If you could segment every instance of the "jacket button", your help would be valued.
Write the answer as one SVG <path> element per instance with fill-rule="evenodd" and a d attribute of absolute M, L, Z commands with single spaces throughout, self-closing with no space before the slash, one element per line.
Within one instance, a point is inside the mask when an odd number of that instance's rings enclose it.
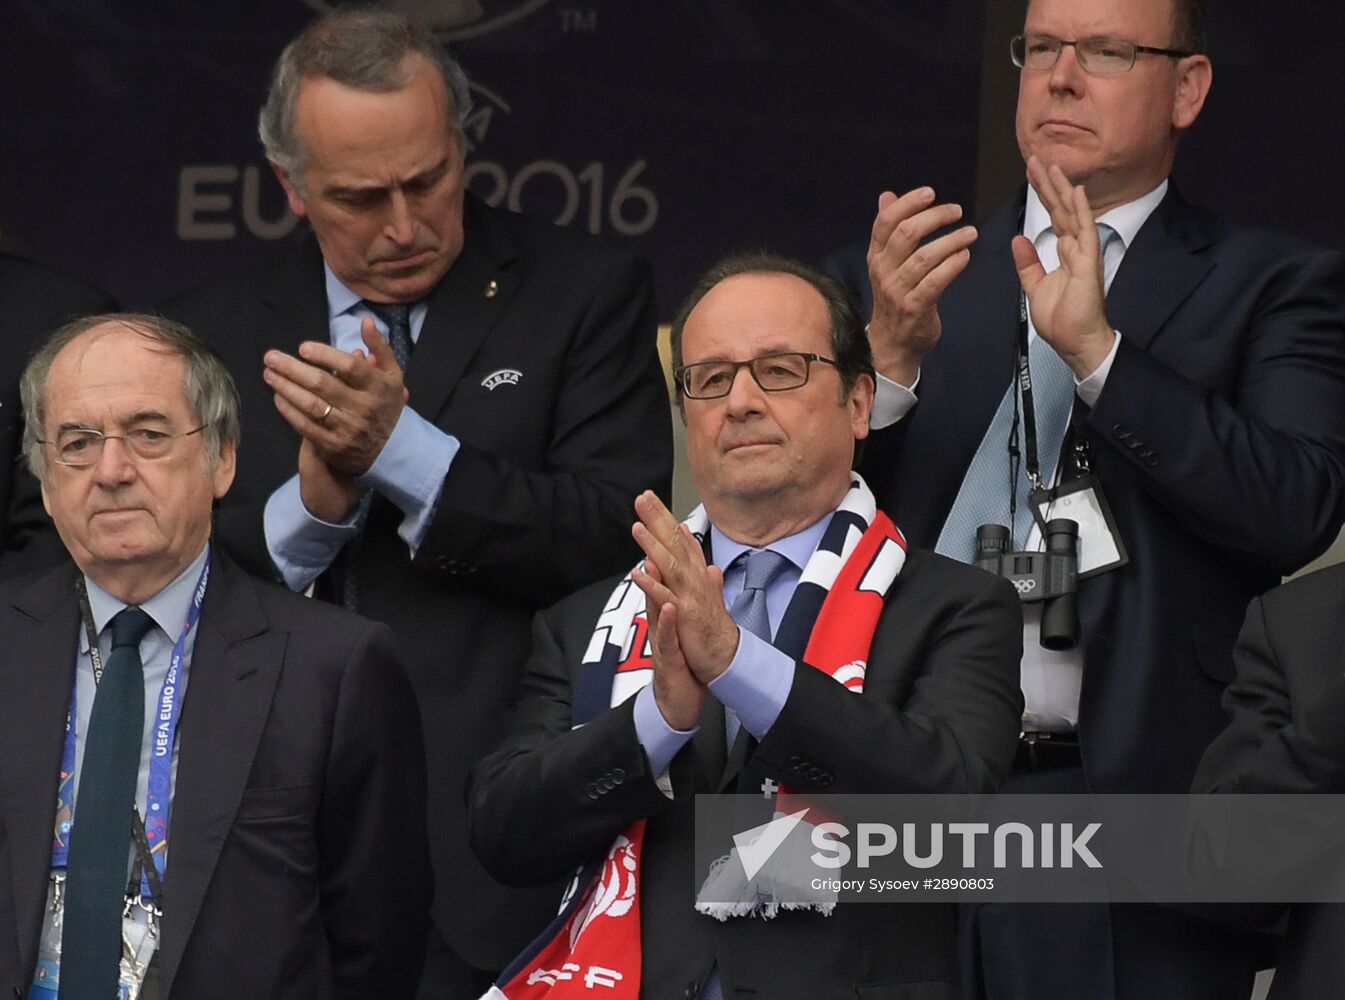
<path fill-rule="evenodd" d="M 624 769 L 617 767 L 610 773 L 614 784 L 619 785 L 623 782 L 626 775 Z"/>
<path fill-rule="evenodd" d="M 591 782 L 586 787 L 586 791 L 589 798 L 595 800 L 599 798 L 600 793 L 595 783 Z"/>
<path fill-rule="evenodd" d="M 683 996 L 688 1000 L 694 1000 L 700 995 L 700 984 L 694 981 L 685 988 Z"/>

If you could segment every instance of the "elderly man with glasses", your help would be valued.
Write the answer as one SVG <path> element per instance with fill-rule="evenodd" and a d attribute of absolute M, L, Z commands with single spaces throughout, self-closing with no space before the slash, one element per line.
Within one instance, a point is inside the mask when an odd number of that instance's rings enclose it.
<path fill-rule="evenodd" d="M 738 790 L 758 802 L 783 787 L 803 793 L 982 792 L 994 789 L 1012 761 L 1021 706 L 1016 673 L 1021 617 L 1010 585 L 932 553 L 911 550 L 851 466 L 857 445 L 868 434 L 873 378 L 867 342 L 843 287 L 788 259 L 756 255 L 726 260 L 706 274 L 677 313 L 672 348 L 691 473 L 704 505 L 680 525 L 651 492 L 638 498 L 633 532 L 647 559 L 625 577 L 593 585 L 538 616 L 518 720 L 500 749 L 475 768 L 470 789 L 472 842 L 487 866 L 505 881 L 535 884 L 591 862 L 595 876 L 573 898 L 578 910 L 513 967 L 492 997 L 533 996 L 528 984 L 548 976 L 620 986 L 620 997 L 836 1000 L 864 996 L 956 998 L 955 915 L 951 904 L 838 906 L 831 916 L 808 907 L 717 918 L 698 910 L 692 846 L 695 794 Z"/>
<path fill-rule="evenodd" d="M 1180 138 L 1196 121 L 1212 83 L 1200 0 L 1032 0 L 1009 54 L 1020 68 L 1016 130 L 1029 181 L 1026 191 L 980 227 L 959 226 L 962 211 L 925 188 L 881 195 L 870 241 L 847 268 L 871 303 L 870 337 L 879 378 L 874 429 L 861 470 L 913 543 L 971 561 L 980 525 L 1004 525 L 1016 550 L 1040 549 L 1039 517 L 1079 520 L 1078 643 L 1065 650 L 1043 648 L 1039 604 L 1027 602 L 1022 675 L 1026 703 L 1021 752 L 1006 791 L 1185 792 L 1204 748 L 1224 724 L 1219 695 L 1232 675 L 1231 650 L 1246 602 L 1328 548 L 1345 517 L 1345 258 L 1281 234 L 1244 228 L 1185 201 L 1170 178 Z M 1247 997 L 1249 951 L 1234 947 L 1211 926 L 1145 907 L 986 907 L 969 920 L 967 946 L 979 995 L 997 998 Z"/>
<path fill-rule="evenodd" d="M 24 452 L 72 563 L 4 583 L 0 594 L 0 994 L 34 1000 L 137 1000 L 409 996 L 420 979 L 432 891 L 425 821 L 425 763 L 416 701 L 385 627 L 251 578 L 212 543 L 212 508 L 234 479 L 239 431 L 239 395 L 219 359 L 183 326 L 152 316 L 112 314 L 73 322 L 54 332 L 23 374 Z"/>

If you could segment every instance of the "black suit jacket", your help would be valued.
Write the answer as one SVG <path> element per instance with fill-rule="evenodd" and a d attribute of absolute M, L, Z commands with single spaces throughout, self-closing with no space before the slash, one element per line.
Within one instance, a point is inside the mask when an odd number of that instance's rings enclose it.
<path fill-rule="evenodd" d="M 1345 641 L 1345 565 L 1337 565 L 1288 583 L 1251 602 L 1235 651 L 1236 679 L 1225 692 L 1224 703 L 1233 718 L 1203 756 L 1194 784 L 1194 790 L 1251 794 L 1300 793 L 1345 794 L 1345 666 L 1341 665 Z M 1337 995 L 1345 982 L 1345 905 L 1296 905 L 1289 908 L 1287 928 L 1270 995 L 1273 1000 L 1306 1000 Z"/>
<path fill-rule="evenodd" d="M 788 911 L 771 920 L 715 920 L 694 913 L 693 794 L 726 790 L 743 764 L 744 739 L 725 762 L 722 707 L 711 696 L 697 733 L 669 767 L 676 798 L 670 801 L 658 790 L 634 731 L 633 698 L 577 730 L 571 730 L 570 691 L 597 618 L 612 591 L 615 580 L 594 585 L 538 616 L 520 716 L 507 742 L 474 770 L 470 792 L 473 843 L 490 869 L 507 882 L 535 883 L 563 875 L 601 852 L 635 819 L 649 816 L 641 868 L 642 998 L 698 996 L 713 961 L 721 971 L 726 997 L 815 998 L 951 998 L 957 995 L 952 908 L 938 905 L 839 906 L 832 917 Z M 811 666 L 796 662 L 792 688 L 780 716 L 750 758 L 752 768 L 802 791 L 842 793 L 984 792 L 993 790 L 1012 762 L 1021 712 L 1018 672 L 1022 625 L 1016 594 L 1004 581 L 930 553 L 912 551 L 886 602 L 872 645 L 863 695 L 856 696 Z M 610 790 L 595 801 L 587 791 L 596 785 Z"/>
<path fill-rule="evenodd" d="M 501 968 L 555 912 L 553 894 L 508 892 L 485 874 L 468 848 L 462 795 L 468 767 L 499 737 L 518 692 L 531 614 L 583 585 L 627 566 L 637 557 L 629 532 L 634 497 L 646 487 L 667 494 L 671 475 L 671 416 L 656 350 L 653 288 L 648 266 L 628 253 L 519 215 L 490 208 L 467 196 L 464 252 L 430 297 L 428 313 L 407 373 L 411 408 L 463 442 L 442 490 L 435 517 L 413 561 L 396 531 L 402 513 L 381 497 L 372 506 L 357 569 L 361 612 L 391 626 L 420 701 L 428 742 L 430 839 L 440 888 L 435 920 L 457 953 L 482 969 Z M 280 417 L 261 375 L 263 353 L 273 347 L 294 353 L 302 340 L 328 341 L 323 261 L 312 238 L 268 267 L 191 295 L 164 310 L 205 337 L 222 354 L 242 392 L 244 421 L 237 479 L 219 512 L 219 537 L 252 572 L 274 576 L 262 531 L 262 509 L 270 494 L 295 472 L 299 438 Z M 523 373 L 516 385 L 483 386 L 488 375 L 506 367 Z"/>
<path fill-rule="evenodd" d="M 1098 475 L 1131 558 L 1128 566 L 1080 583 L 1079 600 L 1085 663 L 1079 721 L 1084 766 L 1092 789 L 1101 792 L 1185 792 L 1201 753 L 1225 722 L 1218 699 L 1231 674 L 1231 650 L 1246 602 L 1327 548 L 1345 516 L 1345 254 L 1314 248 L 1285 235 L 1241 227 L 1186 203 L 1172 186 L 1129 247 L 1107 297 L 1107 313 L 1123 337 L 1103 392 L 1092 410 L 1076 401 Z M 942 338 L 922 366 L 916 407 L 896 425 L 870 435 L 861 469 L 883 506 L 915 545 L 934 545 L 974 453 L 1013 374 L 1019 286 L 1009 247 L 1019 223 L 1015 204 L 982 225 L 970 264 L 941 300 Z M 840 267 L 853 280 L 862 273 L 862 250 Z"/>
<path fill-rule="evenodd" d="M 26 469 L 21 453 L 24 424 L 19 395 L 19 378 L 32 352 L 52 329 L 77 316 L 114 311 L 117 303 L 103 293 L 27 260 L 0 253 L 0 481 L 0 578 L 63 561 L 66 553 L 41 502 L 39 485 Z"/>
<path fill-rule="evenodd" d="M 202 608 L 179 729 L 179 761 L 173 797 L 160 959 L 165 1000 L 411 996 L 419 979 L 430 900 L 424 820 L 424 764 L 414 698 L 385 628 L 253 579 L 217 553 Z M 52 825 L 64 728 L 78 646 L 79 619 L 72 564 L 0 585 L 0 878 L 0 993 L 26 996 L 36 960 L 51 857 Z"/>

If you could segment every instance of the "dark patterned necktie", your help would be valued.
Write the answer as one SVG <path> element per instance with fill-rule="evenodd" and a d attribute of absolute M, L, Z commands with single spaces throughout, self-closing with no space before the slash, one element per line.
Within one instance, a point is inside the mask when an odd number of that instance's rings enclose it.
<path fill-rule="evenodd" d="M 413 348 L 410 323 L 411 304 L 401 303 L 377 303 L 365 300 L 364 305 L 385 324 L 389 343 L 400 368 L 406 372 Z"/>
<path fill-rule="evenodd" d="M 407 370 L 413 348 L 410 325 L 411 304 L 401 303 L 378 303 L 364 300 L 363 305 L 387 326 L 388 341 L 399 366 L 403 372 Z M 357 522 L 361 533 L 349 541 L 343 550 L 340 569 L 341 595 L 341 605 L 351 610 L 357 610 L 359 594 L 357 565 L 364 527 L 368 517 L 370 497 L 367 493 L 361 501 Z"/>
<path fill-rule="evenodd" d="M 117 995 L 123 901 L 128 876 L 130 836 L 143 737 L 144 705 L 144 678 L 139 643 L 154 621 L 140 608 L 126 608 L 111 620 L 112 649 L 98 685 L 86 737 L 69 851 L 60 970 L 59 1000 L 109 1000 Z"/>

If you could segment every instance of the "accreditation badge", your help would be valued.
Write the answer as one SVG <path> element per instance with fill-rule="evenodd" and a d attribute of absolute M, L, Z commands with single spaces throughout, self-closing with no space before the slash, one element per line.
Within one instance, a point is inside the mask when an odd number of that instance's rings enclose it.
<path fill-rule="evenodd" d="M 117 1000 L 139 1000 L 151 962 L 157 950 L 159 933 L 157 916 L 138 900 L 128 900 L 122 923 L 122 954 L 119 967 Z M 30 1000 L 59 1000 L 62 914 L 63 907 L 58 899 L 51 919 L 46 922 L 39 948 L 39 954 L 29 995 Z"/>
<path fill-rule="evenodd" d="M 159 931 L 158 916 L 152 905 L 141 899 L 127 900 L 123 918 L 122 953 L 120 964 L 118 1000 L 139 1000 L 144 987 L 145 980 L 159 943 Z"/>
<path fill-rule="evenodd" d="M 1078 579 L 1082 580 L 1125 565 L 1128 561 L 1128 556 L 1100 483 L 1092 474 L 1086 474 L 1047 490 L 1033 491 L 1029 499 L 1034 518 L 1043 530 L 1047 521 L 1058 518 L 1073 520 L 1078 524 Z"/>

